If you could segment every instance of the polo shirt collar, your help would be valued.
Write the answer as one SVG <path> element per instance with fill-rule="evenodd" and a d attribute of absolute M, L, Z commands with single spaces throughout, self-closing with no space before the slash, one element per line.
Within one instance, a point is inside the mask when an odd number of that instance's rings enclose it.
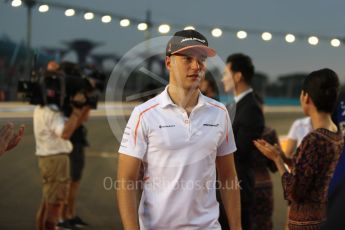
<path fill-rule="evenodd" d="M 161 93 L 159 97 L 160 107 L 164 108 L 170 105 L 173 106 L 177 106 L 171 99 L 169 93 L 168 94 L 168 89 L 169 85 L 168 84 L 165 88 L 165 90 Z M 206 103 L 205 97 L 199 90 L 198 102 L 196 106 L 196 107 L 200 107 L 205 105 Z"/>

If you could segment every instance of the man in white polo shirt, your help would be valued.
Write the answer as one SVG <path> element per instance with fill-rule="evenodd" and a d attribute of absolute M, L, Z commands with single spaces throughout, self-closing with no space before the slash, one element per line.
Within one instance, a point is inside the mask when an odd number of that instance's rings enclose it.
<path fill-rule="evenodd" d="M 216 51 L 209 48 L 206 38 L 195 30 L 178 31 L 169 41 L 166 50 L 166 66 L 169 71 L 169 84 L 162 93 L 150 100 L 136 107 L 133 111 L 125 129 L 119 152 L 117 183 L 117 197 L 119 209 L 124 229 L 221 229 L 218 221 L 219 211 L 219 205 L 216 199 L 215 186 L 217 167 L 219 183 L 222 198 L 230 225 L 232 230 L 241 230 L 240 203 L 239 189 L 232 152 L 236 151 L 230 118 L 224 105 L 201 94 L 198 87 L 206 71 L 206 58 L 214 56 Z M 143 190 L 138 211 L 137 193 L 139 189 L 138 183 L 142 178 L 143 184 Z M 143 165 L 143 176 L 139 177 L 140 166 Z"/>

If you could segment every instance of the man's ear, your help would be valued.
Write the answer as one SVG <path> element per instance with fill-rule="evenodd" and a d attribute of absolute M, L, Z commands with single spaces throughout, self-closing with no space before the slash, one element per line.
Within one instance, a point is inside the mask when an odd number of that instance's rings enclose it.
<path fill-rule="evenodd" d="M 241 81 L 242 81 L 242 77 L 243 79 L 242 74 L 241 72 L 235 72 L 234 75 L 234 81 L 237 83 Z"/>
<path fill-rule="evenodd" d="M 311 99 L 308 93 L 307 93 L 303 91 L 302 91 L 301 95 L 302 93 L 302 99 L 305 104 L 310 104 L 311 100 Z"/>
<path fill-rule="evenodd" d="M 310 97 L 308 93 L 306 93 L 306 102 L 307 104 L 311 104 L 314 105 L 314 102 L 313 102 L 311 97 Z"/>
<path fill-rule="evenodd" d="M 166 67 L 170 72 L 171 62 L 171 57 L 170 56 L 166 56 L 165 59 L 165 63 Z"/>

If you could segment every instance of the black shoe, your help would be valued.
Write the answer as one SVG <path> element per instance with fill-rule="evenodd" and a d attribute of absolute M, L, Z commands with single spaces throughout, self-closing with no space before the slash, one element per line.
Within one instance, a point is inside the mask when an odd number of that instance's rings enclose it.
<path fill-rule="evenodd" d="M 81 228 L 88 226 L 88 224 L 81 219 L 81 218 L 77 216 L 73 217 L 75 218 L 69 219 L 69 221 L 73 226 Z"/>
<path fill-rule="evenodd" d="M 73 229 L 71 230 L 76 229 L 78 229 L 69 221 L 71 220 L 64 220 L 63 222 L 59 222 L 57 225 L 58 229 L 61 230 L 68 230 Z"/>

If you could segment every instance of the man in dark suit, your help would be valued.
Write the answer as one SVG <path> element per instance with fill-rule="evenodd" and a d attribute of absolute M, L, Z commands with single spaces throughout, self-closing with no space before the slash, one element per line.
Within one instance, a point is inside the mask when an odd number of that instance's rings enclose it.
<path fill-rule="evenodd" d="M 254 75 L 254 67 L 251 58 L 246 55 L 238 53 L 231 55 L 227 58 L 227 62 L 222 80 L 225 92 L 234 93 L 235 105 L 230 105 L 227 107 L 232 121 L 233 121 L 233 128 L 237 150 L 234 155 L 236 168 L 241 188 L 241 204 L 242 214 L 241 212 L 242 226 L 243 230 L 251 230 L 251 222 L 250 218 L 252 206 L 254 198 L 254 188 L 255 182 L 254 173 L 252 165 L 252 159 L 255 154 L 259 154 L 257 149 L 253 144 L 253 140 L 260 138 L 264 129 L 264 117 L 259 105 L 254 96 L 251 82 Z M 223 229 L 229 229 L 225 218 L 223 218 L 224 212 L 221 207 L 219 220 Z M 234 109 L 236 109 L 236 113 L 234 113 Z"/>

